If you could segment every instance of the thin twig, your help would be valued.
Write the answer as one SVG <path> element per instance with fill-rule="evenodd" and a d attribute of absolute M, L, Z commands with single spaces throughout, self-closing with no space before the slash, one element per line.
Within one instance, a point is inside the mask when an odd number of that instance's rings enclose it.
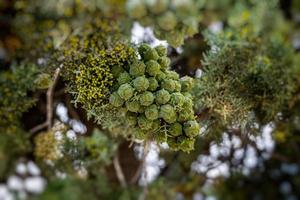
<path fill-rule="evenodd" d="M 48 90 L 47 93 L 47 119 L 46 121 L 48 130 L 50 130 L 52 126 L 53 110 L 53 95 L 56 84 L 58 80 L 59 75 L 61 68 L 57 68 L 54 75 L 54 79 L 52 84 Z"/>
<path fill-rule="evenodd" d="M 46 108 L 47 112 L 46 121 L 41 124 L 38 125 L 33 128 L 29 131 L 31 135 L 33 135 L 38 131 L 46 127 L 47 127 L 48 130 L 50 130 L 52 126 L 53 110 L 53 96 L 54 90 L 58 80 L 59 76 L 59 75 L 61 68 L 57 68 L 55 71 L 53 80 L 52 85 L 48 88 L 46 96 L 47 96 L 47 103 Z"/>
<path fill-rule="evenodd" d="M 29 133 L 33 134 L 38 131 L 42 129 L 47 127 L 48 124 L 45 122 L 43 123 L 38 125 L 29 130 Z"/>
<path fill-rule="evenodd" d="M 118 153 L 116 153 L 115 157 L 114 155 L 113 163 L 116 173 L 118 179 L 122 187 L 125 188 L 127 187 L 127 183 L 126 182 L 125 177 L 120 164 L 119 159 Z"/>

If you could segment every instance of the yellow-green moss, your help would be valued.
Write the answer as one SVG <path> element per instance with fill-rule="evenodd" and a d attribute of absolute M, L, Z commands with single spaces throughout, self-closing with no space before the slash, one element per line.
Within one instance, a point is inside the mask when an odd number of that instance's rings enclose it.
<path fill-rule="evenodd" d="M 63 76 L 67 79 L 70 92 L 74 95 L 74 100 L 75 104 L 80 103 L 85 109 L 89 110 L 97 108 L 107 102 L 112 86 L 116 79 L 113 75 L 112 70 L 113 67 L 117 67 L 121 69 L 129 63 L 135 55 L 135 51 L 127 42 L 123 41 L 119 33 L 119 28 L 115 22 L 104 19 L 100 20 L 96 19 L 90 24 L 86 24 L 82 33 L 72 35 L 63 48 L 63 54 L 65 58 L 63 62 L 64 70 Z"/>
<path fill-rule="evenodd" d="M 35 145 L 34 153 L 36 157 L 37 158 L 43 160 L 49 160 L 53 161 L 58 159 L 59 157 L 59 146 L 60 142 L 55 138 L 54 132 L 50 131 L 48 132 L 44 132 L 40 133 L 36 136 L 34 141 Z"/>

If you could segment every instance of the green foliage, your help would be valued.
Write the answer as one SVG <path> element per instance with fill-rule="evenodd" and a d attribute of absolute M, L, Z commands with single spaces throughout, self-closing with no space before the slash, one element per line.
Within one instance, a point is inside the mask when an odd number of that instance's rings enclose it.
<path fill-rule="evenodd" d="M 99 0 L 95 1 L 73 0 L 64 0 L 57 2 L 50 2 L 46 0 L 34 1 L 36 0 L 16 0 L 12 2 L 16 11 L 18 11 L 16 16 L 13 21 L 15 31 L 21 38 L 23 43 L 22 52 L 17 56 L 21 56 L 24 60 L 31 60 L 35 63 L 37 58 L 45 58 L 47 64 L 51 63 L 55 66 L 56 63 L 51 60 L 56 50 L 61 50 L 62 46 L 74 32 L 88 32 L 95 26 L 88 23 L 91 21 L 99 21 L 99 18 L 106 18 L 113 19 L 114 14 L 121 14 L 125 12 L 125 0 Z M 21 55 L 28 54 L 28 57 L 24 58 Z M 98 33 L 98 35 L 108 33 L 106 32 Z M 124 25 L 129 22 L 125 21 Z M 115 27 L 114 25 L 107 27 Z"/>
<path fill-rule="evenodd" d="M 134 194 L 139 195 L 133 188 L 133 191 L 129 193 L 130 190 L 126 191 L 122 191 L 119 187 L 113 187 L 113 184 L 109 183 L 109 181 L 105 178 L 105 174 L 103 171 L 99 171 L 96 177 L 92 179 L 83 179 L 76 177 L 67 177 L 63 179 L 56 178 L 50 181 L 46 190 L 40 195 L 32 199 L 35 200 L 42 200 L 65 199 L 79 200 L 84 199 L 94 200 L 103 199 L 123 199 L 127 196 L 124 200 L 135 198 Z"/>
<path fill-rule="evenodd" d="M 113 67 L 117 66 L 121 70 L 123 65 L 127 64 L 134 55 L 133 49 L 127 44 L 126 37 L 120 33 L 128 27 L 119 25 L 123 22 L 114 20 L 104 12 L 97 12 L 103 8 L 106 12 L 109 6 L 125 4 L 125 1 L 109 1 L 109 4 L 106 0 L 94 2 L 64 0 L 55 4 L 43 0 L 38 2 L 18 0 L 15 5 L 19 12 L 15 20 L 15 25 L 18 29 L 18 33 L 25 42 L 21 52 L 17 55 L 22 57 L 23 51 L 28 51 L 30 55 L 25 59 L 36 63 L 39 58 L 43 61 L 40 66 L 51 72 L 55 68 L 61 66 L 63 69 L 62 75 L 67 82 L 68 90 L 74 97 L 74 101 L 75 105 L 79 104 L 87 110 L 91 110 L 95 106 L 99 106 L 108 101 L 111 84 L 115 81 Z M 100 6 L 106 4 L 108 7 Z M 36 15 L 31 14 L 36 12 Z"/>
<path fill-rule="evenodd" d="M 293 88 L 291 82 L 293 79 L 293 58 L 292 60 L 293 53 L 292 49 L 282 41 L 278 39 L 267 39 L 263 40 L 259 38 L 245 37 L 241 36 L 239 32 L 233 31 L 228 31 L 223 34 L 213 35 L 208 35 L 208 40 L 213 49 L 206 53 L 203 63 L 204 65 L 204 75 L 198 79 L 194 91 L 196 108 L 200 110 L 203 109 L 209 109 L 211 120 L 217 123 L 225 125 L 243 124 L 252 120 L 251 114 L 254 114 L 263 124 L 275 117 L 290 97 Z"/>
<path fill-rule="evenodd" d="M 52 169 L 56 169 L 65 174 L 71 178 L 77 177 L 81 179 L 84 179 L 90 176 L 95 176 L 107 166 L 111 164 L 113 157 L 116 152 L 118 146 L 118 142 L 110 137 L 104 132 L 98 129 L 94 129 L 91 136 L 87 137 L 81 137 L 69 138 L 67 135 L 67 127 L 62 124 L 55 124 L 51 131 L 39 133 L 34 139 L 35 144 L 34 149 L 34 155 L 37 161 L 45 172 L 45 176 L 49 178 L 55 176 L 56 172 Z"/>
<path fill-rule="evenodd" d="M 14 174 L 25 180 L 29 174 L 23 175 L 20 171 L 19 161 L 33 161 L 38 164 L 47 183 L 47 187 L 41 195 L 27 194 L 29 199 L 75 199 L 196 199 L 199 194 L 204 199 L 208 196 L 224 199 L 296 199 L 299 195 L 299 156 L 294 152 L 299 152 L 300 110 L 299 26 L 299 4 L 297 0 L 281 1 L 273 0 L 95 0 L 91 1 L 77 0 L 61 0 L 57 1 L 41 0 L 0 1 L 0 62 L 5 63 L 0 70 L 0 183 L 12 181 L 7 177 Z M 150 165 L 148 158 L 137 161 L 133 142 L 151 143 L 149 151 L 157 150 L 159 154 L 159 177 L 144 188 L 135 179 L 140 169 Z M 160 45 L 154 48 L 146 44 L 132 44 L 128 42 L 135 32 L 129 33 L 134 21 L 151 28 L 158 39 L 166 40 L 172 47 L 181 46 L 186 38 L 184 47 L 176 49 Z M 61 70 L 50 104 L 46 92 L 53 82 L 52 74 L 59 66 Z M 257 168 L 246 168 L 246 158 L 252 147 L 257 154 Z M 76 129 L 76 119 L 86 125 L 86 134 L 75 134 L 71 128 Z M 209 178 L 218 167 L 224 172 L 228 166 L 229 172 L 226 177 Z M 41 123 L 50 116 L 53 122 L 60 120 L 71 126 L 54 123 L 52 129 Z M 273 149 L 268 152 L 260 151 L 265 142 L 276 143 Z M 202 173 L 203 166 L 197 166 L 198 161 L 211 161 L 208 171 Z M 67 106 L 68 119 L 61 115 L 60 103 Z M 265 132 L 259 137 L 265 124 L 267 129 L 272 128 L 272 140 Z M 127 186 L 123 187 L 117 175 L 123 172 Z M 142 40 L 152 44 L 152 38 L 145 35 Z M 230 148 L 220 149 L 223 143 L 231 143 Z M 204 137 L 199 137 L 200 123 L 203 127 Z M 74 109 L 67 93 L 73 94 Z M 229 139 L 225 140 L 219 135 L 225 132 Z M 194 74 L 199 75 L 196 79 L 185 75 Z M 121 170 L 117 169 L 116 158 L 118 158 Z M 37 127 L 45 127 L 37 131 L 32 131 Z M 194 35 L 200 29 L 206 31 Z M 152 141 L 163 145 L 152 145 Z M 145 180 L 142 173 L 140 181 Z M 54 114 L 48 111 L 50 106 Z M 170 147 L 165 149 L 165 142 Z"/>
<path fill-rule="evenodd" d="M 37 67 L 34 65 L 22 65 L 20 66 L 15 66 L 10 70 L 1 72 L 0 75 L 0 120 L 0 130 L 3 131 L 7 128 L 12 127 L 18 124 L 18 121 L 24 111 L 31 107 L 34 103 L 34 99 L 28 96 L 28 92 L 34 90 L 36 86 L 35 84 L 35 80 L 38 73 Z"/>
<path fill-rule="evenodd" d="M 37 78 L 35 80 L 36 87 L 39 89 L 45 89 L 49 88 L 52 83 L 51 75 L 46 73 L 42 73 L 40 74 L 39 74 Z"/>
<path fill-rule="evenodd" d="M 109 164 L 111 162 L 112 158 L 115 153 L 117 149 L 117 143 L 115 143 L 107 136 L 101 131 L 99 129 L 95 129 L 91 137 L 88 137 L 83 139 L 87 150 L 90 155 L 89 158 L 90 159 L 94 162 L 100 162 L 105 164 Z"/>
<path fill-rule="evenodd" d="M 2 131 L 0 135 L 0 158 L 1 162 L 0 163 L 0 179 L 7 177 L 10 172 L 12 172 L 14 166 L 19 158 L 26 155 L 31 149 L 30 143 L 28 137 L 26 136 L 24 131 L 18 128 L 11 128 L 5 132 Z"/>
<path fill-rule="evenodd" d="M 175 199 L 176 197 L 176 191 L 174 187 L 171 187 L 173 186 L 167 183 L 169 182 L 164 179 L 158 179 L 152 184 L 151 185 L 149 189 L 149 194 L 146 196 L 150 199 L 164 200 L 167 199 Z M 169 189 L 166 189 L 167 188 Z"/>
<path fill-rule="evenodd" d="M 109 103 L 102 106 L 89 110 L 88 115 L 88 119 L 93 118 L 97 124 L 101 124 L 102 127 L 107 130 L 113 135 L 115 136 L 119 135 L 123 135 L 125 138 L 129 137 L 132 130 L 130 127 L 130 123 L 129 125 L 126 116 L 125 118 L 127 109 L 125 108 L 123 103 L 123 107 L 114 106 L 113 104 Z"/>
<path fill-rule="evenodd" d="M 156 37 L 162 40 L 166 40 L 171 46 L 177 47 L 183 44 L 185 36 L 192 36 L 198 32 L 198 24 L 199 18 L 197 1 L 191 0 L 187 0 L 183 1 L 179 0 L 140 0 L 142 1 L 134 0 L 130 0 L 126 3 L 128 15 L 139 22 L 144 26 L 149 26 L 153 27 Z M 151 58 L 155 61 L 157 59 Z M 148 60 L 146 55 L 146 60 Z"/>

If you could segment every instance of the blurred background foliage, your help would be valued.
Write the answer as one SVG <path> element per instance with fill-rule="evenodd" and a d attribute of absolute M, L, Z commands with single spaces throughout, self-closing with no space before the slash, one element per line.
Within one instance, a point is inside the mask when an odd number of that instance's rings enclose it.
<path fill-rule="evenodd" d="M 300 4 L 298 0 L 154 0 L 88 0 L 60 0 L 54 1 L 38 0 L 0 0 L 0 171 L 1 191 L 5 188 L 13 199 L 44 199 L 48 200 L 65 199 L 196 199 L 300 199 L 300 159 L 297 153 L 300 149 Z M 138 44 L 133 39 L 136 27 L 149 31 L 139 40 L 155 46 L 156 37 L 167 41 L 168 56 L 171 60 L 170 69 L 176 71 L 180 77 L 188 75 L 194 78 L 193 101 L 196 119 L 201 126 L 201 132 L 196 140 L 194 148 L 189 154 L 179 151 L 172 151 L 165 145 L 159 145 L 152 141 L 133 140 L 125 121 L 118 110 L 107 108 L 109 95 L 117 87 L 115 74 L 138 56 L 136 48 Z M 34 175 L 38 174 L 45 183 L 40 191 L 34 190 L 25 183 Z M 34 161 L 42 173 L 24 173 L 20 165 Z M 10 181 L 13 175 L 25 185 L 18 187 Z M 55 77 L 56 69 L 61 69 L 59 77 Z M 171 27 L 165 27 L 169 23 L 176 24 Z M 49 104 L 49 95 L 53 101 Z M 49 123 L 49 105 L 51 119 Z"/>

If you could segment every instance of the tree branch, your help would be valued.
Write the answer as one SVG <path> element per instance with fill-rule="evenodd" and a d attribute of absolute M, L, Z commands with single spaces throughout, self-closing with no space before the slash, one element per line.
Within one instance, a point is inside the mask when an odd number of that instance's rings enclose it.
<path fill-rule="evenodd" d="M 32 135 L 38 131 L 42 129 L 47 127 L 48 124 L 45 122 L 43 123 L 38 125 L 29 130 L 29 133 Z"/>
<path fill-rule="evenodd" d="M 48 130 L 50 130 L 52 126 L 53 110 L 53 95 L 56 84 L 58 80 L 59 74 L 61 69 L 59 68 L 57 68 L 54 75 L 54 79 L 52 84 L 48 90 L 47 93 L 47 119 L 46 121 Z"/>
<path fill-rule="evenodd" d="M 31 135 L 31 136 L 38 131 L 46 127 L 47 127 L 48 130 L 50 130 L 52 126 L 53 112 L 53 96 L 54 90 L 58 80 L 59 76 L 59 74 L 61 69 L 60 67 L 55 70 L 53 81 L 50 87 L 48 88 L 46 96 L 47 98 L 47 103 L 46 107 L 47 113 L 46 120 L 44 123 L 40 124 L 33 128 L 29 131 Z"/>
<path fill-rule="evenodd" d="M 118 179 L 122 187 L 125 188 L 127 187 L 127 185 L 124 174 L 123 172 L 119 161 L 118 153 L 118 151 L 114 157 L 113 162 L 113 163 L 116 173 Z"/>

